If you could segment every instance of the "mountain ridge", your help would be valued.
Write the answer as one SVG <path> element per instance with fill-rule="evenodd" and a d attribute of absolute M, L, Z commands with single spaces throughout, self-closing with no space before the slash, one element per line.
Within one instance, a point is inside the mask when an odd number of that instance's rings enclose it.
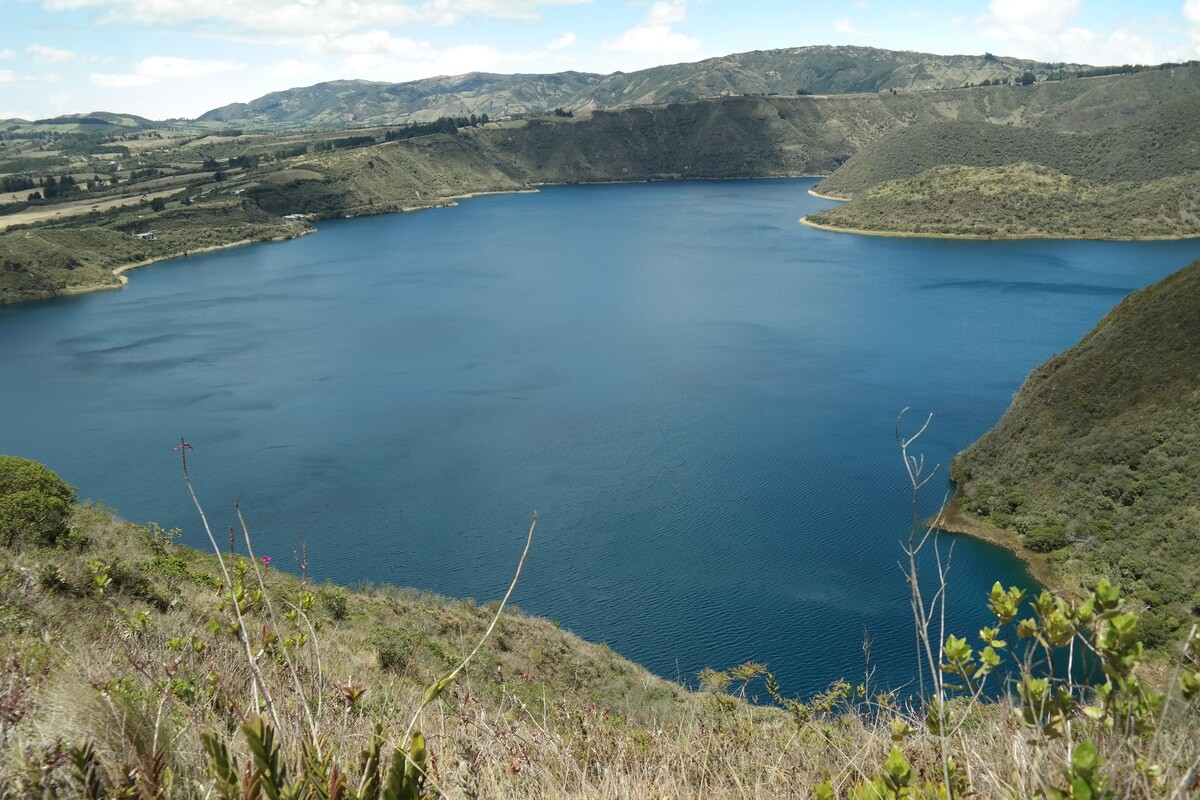
<path fill-rule="evenodd" d="M 571 71 L 548 74 L 505 74 L 474 72 L 456 76 L 440 76 L 399 83 L 368 81 L 331 81 L 269 93 L 247 103 L 234 103 L 211 110 L 198 117 L 196 122 L 268 127 L 288 124 L 318 126 L 373 125 L 430 121 L 440 116 L 488 113 L 490 117 L 545 112 L 557 107 L 582 111 L 654 104 L 730 94 L 834 94 L 955 88 L 988 80 L 1017 80 L 1027 71 L 1042 79 L 1064 71 L 1085 69 L 1087 65 L 1042 62 L 990 55 L 943 55 L 855 46 L 820 45 L 734 53 L 693 62 L 663 65 L 636 71 L 604 74 Z"/>

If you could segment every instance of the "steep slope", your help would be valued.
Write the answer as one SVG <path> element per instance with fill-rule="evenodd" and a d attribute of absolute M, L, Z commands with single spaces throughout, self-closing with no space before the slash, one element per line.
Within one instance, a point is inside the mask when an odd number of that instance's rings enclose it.
<path fill-rule="evenodd" d="M 1068 581 L 1085 587 L 1104 575 L 1118 582 L 1149 609 L 1141 627 L 1150 644 L 1161 644 L 1200 615 L 1200 489 L 1195 478 L 1200 472 L 1200 341 L 1200 261 L 1160 282 L 1127 297 L 1077 345 L 1041 365 L 1030 375 L 995 428 L 954 460 L 951 473 L 958 486 L 947 526 L 971 531 L 981 525 L 1001 529 L 1019 546 L 1045 553 Z"/>
<path fill-rule="evenodd" d="M 725 178 L 817 174 L 830 171 L 873 138 L 916 120 L 932 120 L 937 112 L 924 95 L 808 97 L 733 97 L 603 112 L 567 119 L 554 117 L 462 129 L 455 135 L 442 134 L 386 143 L 365 148 L 307 155 L 290 164 L 302 171 L 289 170 L 276 177 L 267 174 L 247 193 L 268 210 L 279 213 L 306 212 L 323 215 L 364 214 L 435 204 L 457 194 L 518 189 L 531 184 L 655 180 L 677 178 Z"/>
<path fill-rule="evenodd" d="M 1200 236 L 1200 172 L 1145 182 L 1099 183 L 1033 164 L 1020 163 L 994 167 L 937 166 L 915 176 L 879 185 L 844 205 L 812 214 L 805 222 L 842 230 L 913 235 L 1015 238 L 1151 239 Z"/>

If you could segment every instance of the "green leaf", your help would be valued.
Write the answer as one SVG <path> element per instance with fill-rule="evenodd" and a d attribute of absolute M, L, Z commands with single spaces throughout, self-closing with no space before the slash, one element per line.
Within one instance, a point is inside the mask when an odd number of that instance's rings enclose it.
<path fill-rule="evenodd" d="M 453 684 L 456 676 L 452 673 L 448 673 L 426 689 L 424 696 L 424 703 L 427 704 L 431 703 L 439 697 L 447 688 Z"/>

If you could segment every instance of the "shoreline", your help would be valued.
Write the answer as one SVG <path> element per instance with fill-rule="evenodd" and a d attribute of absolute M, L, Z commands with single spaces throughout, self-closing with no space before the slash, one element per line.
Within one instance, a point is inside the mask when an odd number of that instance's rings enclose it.
<path fill-rule="evenodd" d="M 816 229 L 837 233 L 890 238 L 914 238 L 992 241 L 1047 240 L 1132 242 L 1155 241 L 1182 241 L 1200 239 L 1200 233 L 1185 235 L 1127 237 L 1103 236 L 1083 236 L 1063 234 L 1037 234 L 1033 233 L 997 235 L 940 233 L 909 231 L 889 231 L 841 227 L 815 222 L 806 216 L 797 220 L 801 224 Z"/>
<path fill-rule="evenodd" d="M 816 191 L 815 188 L 810 188 L 807 193 L 812 196 L 826 200 L 840 202 L 849 202 L 851 198 L 840 197 L 836 196 L 823 194 Z"/>
<path fill-rule="evenodd" d="M 1033 552 L 1024 546 L 1017 535 L 1007 529 L 992 525 L 962 510 L 958 505 L 957 493 L 943 511 L 934 518 L 927 520 L 926 524 L 944 533 L 955 536 L 966 536 L 1007 550 L 1023 563 L 1031 577 L 1042 587 L 1058 595 L 1077 600 L 1085 600 L 1086 594 L 1080 588 L 1068 582 L 1050 562 L 1045 554 Z"/>
<path fill-rule="evenodd" d="M 828 176 L 816 175 L 777 175 L 769 176 L 726 178 L 697 178 L 683 177 L 622 181 L 591 181 L 575 183 L 532 183 L 523 188 L 479 191 L 447 196 L 429 204 L 372 210 L 367 213 L 352 212 L 320 219 L 340 219 L 378 216 L 394 213 L 404 213 L 456 206 L 458 200 L 490 195 L 527 194 L 539 193 L 541 186 L 600 185 L 620 185 L 642 183 L 696 180 L 767 180 L 820 178 Z M 8 300 L 0 300 L 0 305 L 14 305 L 20 303 L 83 295 L 96 292 L 118 290 L 128 285 L 129 280 L 124 273 L 168 260 L 259 243 L 285 241 L 316 232 L 316 228 L 311 226 L 293 236 L 279 236 L 266 239 L 249 239 L 201 248 L 117 266 L 110 270 L 119 282 L 110 284 L 81 284 L 67 287 L 60 291 L 50 291 Z"/>
<path fill-rule="evenodd" d="M 117 283 L 107 284 L 81 284 L 67 287 L 60 291 L 46 292 L 11 300 L 0 300 L 0 305 L 13 305 L 26 302 L 76 296 L 99 292 L 123 289 L 130 282 L 124 273 L 173 259 L 237 248 L 258 243 L 289 241 L 311 233 L 316 233 L 316 228 L 310 226 L 300 231 L 293 236 L 277 236 L 266 239 L 245 239 L 218 245 L 213 245 L 152 259 L 120 265 L 111 269 L 111 273 L 118 279 Z"/>

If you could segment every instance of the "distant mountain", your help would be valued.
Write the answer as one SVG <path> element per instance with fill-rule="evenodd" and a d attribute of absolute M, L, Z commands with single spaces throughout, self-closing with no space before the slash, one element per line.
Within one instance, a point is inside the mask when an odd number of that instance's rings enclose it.
<path fill-rule="evenodd" d="M 751 52 L 612 75 L 567 72 L 548 75 L 505 75 L 478 73 L 393 84 L 364 81 L 337 81 L 271 93 L 249 103 L 228 105 L 205 113 L 197 121 L 258 128 L 371 126 L 430 120 L 440 117 L 487 113 L 490 117 L 543 112 L 558 107 L 570 110 L 589 110 L 653 104 L 725 95 L 762 94 L 781 95 L 824 94 L 945 89 L 990 82 L 1019 80 L 1027 71 L 1042 79 L 1056 73 L 1071 73 L 1088 68 L 1084 65 L 1056 64 L 993 56 L 946 56 L 863 47 L 816 46 Z"/>
<path fill-rule="evenodd" d="M 603 79 L 602 75 L 574 72 L 566 72 L 549 75 L 531 74 L 503 75 L 477 72 L 453 77 L 438 77 L 403 83 L 390 83 L 355 80 L 335 81 L 271 93 L 247 103 L 236 103 L 212 110 L 200 116 L 197 121 L 249 127 L 325 127 L 336 128 L 393 124 L 410 121 L 430 121 L 442 116 L 455 116 L 486 113 L 492 116 L 545 111 L 561 105 Z"/>
<path fill-rule="evenodd" d="M 102 112 L 92 112 L 84 114 L 72 114 L 32 121 L 21 119 L 10 119 L 0 120 L 0 133 L 28 133 L 42 131 L 64 133 L 124 133 L 161 127 L 158 123 L 137 115 Z"/>

